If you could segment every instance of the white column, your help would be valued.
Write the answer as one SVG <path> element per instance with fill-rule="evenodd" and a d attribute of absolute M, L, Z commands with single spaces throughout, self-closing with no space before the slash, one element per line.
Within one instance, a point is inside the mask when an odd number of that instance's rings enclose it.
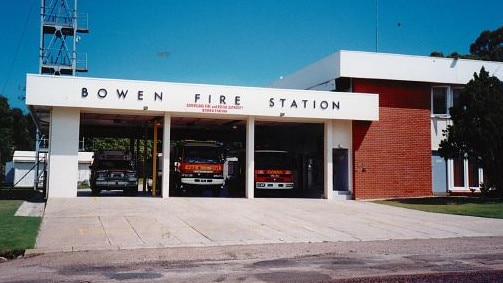
<path fill-rule="evenodd" d="M 245 181 L 246 198 L 250 199 L 254 199 L 254 150 L 255 146 L 254 144 L 255 136 L 254 132 L 255 128 L 255 121 L 254 117 L 250 116 L 247 121 L 246 138 L 246 183 Z"/>
<path fill-rule="evenodd" d="M 454 164 L 453 159 L 448 159 L 447 162 L 447 182 L 448 186 L 447 190 L 450 191 L 454 189 Z"/>
<path fill-rule="evenodd" d="M 49 159 L 47 188 L 48 198 L 56 198 L 77 197 L 78 173 L 78 150 L 79 136 L 80 114 L 79 109 L 73 108 L 68 108 L 54 107 L 51 112 L 49 135 Z"/>
<path fill-rule="evenodd" d="M 163 143 L 162 156 L 163 160 L 162 165 L 162 173 L 163 171 L 162 180 L 162 198 L 169 198 L 169 192 L 170 162 L 170 137 L 171 119 L 171 115 L 168 113 L 164 113 L 163 134 Z"/>
<path fill-rule="evenodd" d="M 333 162 L 332 158 L 333 138 L 333 128 L 331 119 L 324 122 L 324 198 L 329 199 L 333 199 Z"/>
<path fill-rule="evenodd" d="M 464 178 L 464 186 L 465 190 L 469 190 L 470 185 L 469 174 L 469 168 L 468 159 L 463 159 L 463 166 L 464 172 L 463 170 Z"/>

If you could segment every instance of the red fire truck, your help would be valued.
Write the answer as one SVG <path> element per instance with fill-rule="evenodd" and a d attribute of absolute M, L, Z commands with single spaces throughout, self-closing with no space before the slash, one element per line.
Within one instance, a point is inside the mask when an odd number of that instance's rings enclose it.
<path fill-rule="evenodd" d="M 224 162 L 222 146 L 220 143 L 213 141 L 183 141 L 176 144 L 174 152 L 175 158 L 174 175 L 176 188 L 179 193 L 197 189 L 210 188 L 214 191 L 220 190 L 224 184 L 224 177 L 223 172 Z"/>
<path fill-rule="evenodd" d="M 293 191 L 295 187 L 294 178 L 294 172 L 295 164 L 291 154 L 286 151 L 274 150 L 257 150 L 255 153 L 255 169 L 254 171 L 255 189 L 264 191 L 267 190 L 288 190 Z"/>

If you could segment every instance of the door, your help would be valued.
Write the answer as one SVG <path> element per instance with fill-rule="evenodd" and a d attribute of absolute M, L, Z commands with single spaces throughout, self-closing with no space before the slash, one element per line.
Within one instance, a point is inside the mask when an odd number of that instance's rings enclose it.
<path fill-rule="evenodd" d="M 444 193 L 448 192 L 447 191 L 447 165 L 446 160 L 439 155 L 435 150 L 432 154 L 432 180 L 433 192 Z"/>
<path fill-rule="evenodd" d="M 349 175 L 348 149 L 340 148 L 336 148 L 338 149 L 333 149 L 333 191 L 349 191 Z"/>

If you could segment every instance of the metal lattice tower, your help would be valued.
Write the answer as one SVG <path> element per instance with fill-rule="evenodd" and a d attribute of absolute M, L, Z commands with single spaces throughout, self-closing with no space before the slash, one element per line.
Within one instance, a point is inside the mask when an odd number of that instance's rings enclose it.
<path fill-rule="evenodd" d="M 76 46 L 80 38 L 79 34 L 89 32 L 87 18 L 87 14 L 77 14 L 77 0 L 41 0 L 41 26 L 39 58 L 39 73 L 47 75 L 64 75 L 75 76 L 77 72 L 87 72 L 87 54 L 81 54 L 76 52 Z M 36 159 L 34 185 L 36 191 L 41 184 L 45 191 L 45 184 L 47 169 L 48 140 L 44 135 L 40 127 L 40 121 L 34 119 L 37 126 L 35 150 L 36 150 Z"/>
<path fill-rule="evenodd" d="M 77 0 L 41 0 L 41 27 L 40 50 L 40 74 L 63 75 L 67 75 L 74 76 L 76 72 L 87 72 L 87 54 L 77 54 L 76 49 L 76 45 L 80 38 L 79 33 L 89 33 L 87 25 L 87 15 L 83 14 L 77 14 Z"/>

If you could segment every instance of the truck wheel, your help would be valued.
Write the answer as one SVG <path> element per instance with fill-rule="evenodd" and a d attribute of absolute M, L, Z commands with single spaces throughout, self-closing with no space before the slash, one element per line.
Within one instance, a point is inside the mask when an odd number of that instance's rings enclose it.
<path fill-rule="evenodd" d="M 211 189 L 212 193 L 212 196 L 215 197 L 220 197 L 221 192 L 221 188 L 219 187 L 215 187 Z"/>
<path fill-rule="evenodd" d="M 286 197 L 289 198 L 294 198 L 298 197 L 297 194 L 297 192 L 293 189 L 286 191 Z"/>
<path fill-rule="evenodd" d="M 137 195 L 138 191 L 138 188 L 136 187 L 130 187 L 124 190 L 124 194 L 127 195 L 133 196 Z"/>
<path fill-rule="evenodd" d="M 175 188 L 175 195 L 178 196 L 185 196 L 186 194 L 183 189 L 180 183 L 176 183 Z"/>
<path fill-rule="evenodd" d="M 92 187 L 91 189 L 92 191 L 92 195 L 95 196 L 99 195 L 101 191 L 101 189 L 96 187 Z"/>

